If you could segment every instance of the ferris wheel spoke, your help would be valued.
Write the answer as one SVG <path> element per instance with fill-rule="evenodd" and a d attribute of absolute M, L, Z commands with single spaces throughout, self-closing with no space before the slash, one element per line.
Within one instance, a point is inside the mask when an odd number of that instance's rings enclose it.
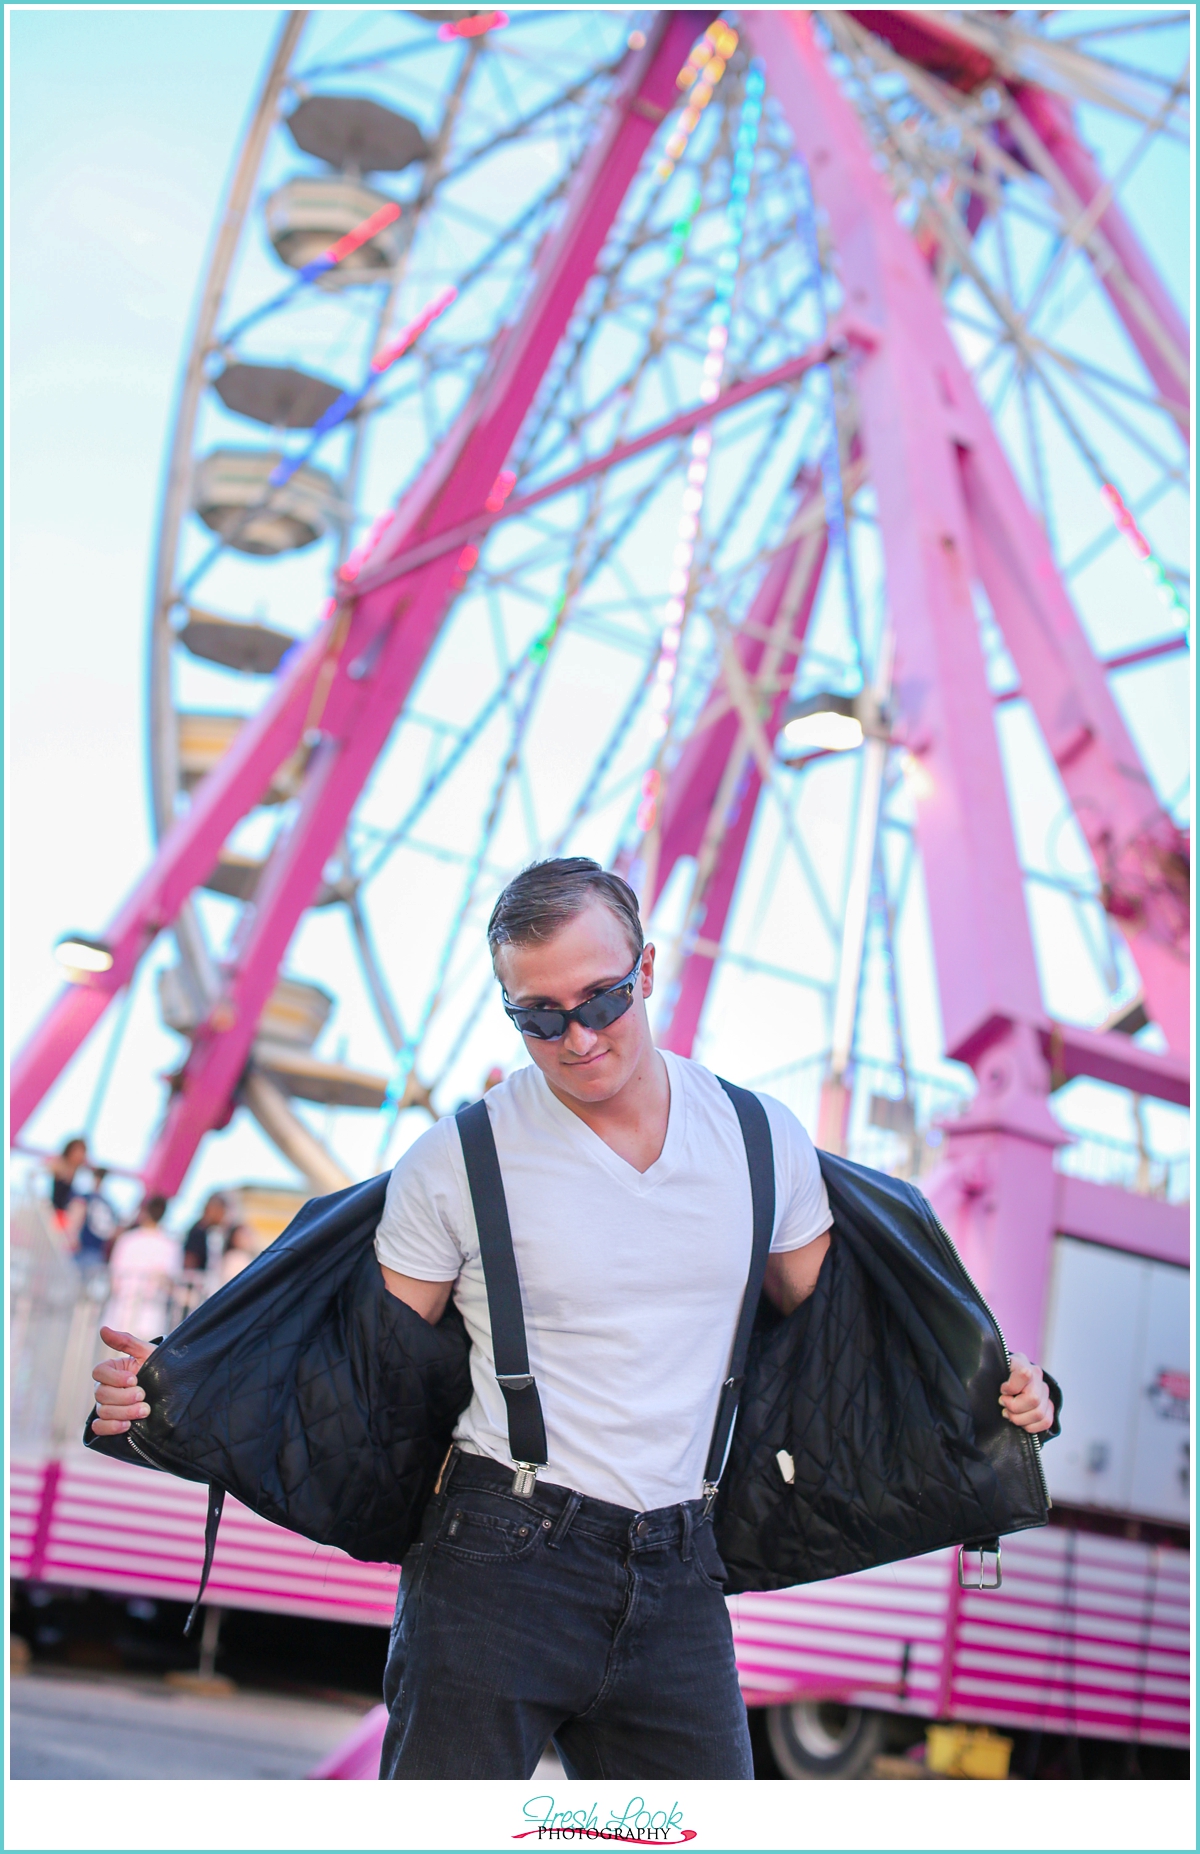
<path fill-rule="evenodd" d="M 455 184 L 482 161 L 500 149 L 520 139 L 552 116 L 585 98 L 590 98 L 599 85 L 616 77 L 620 65 L 606 62 L 594 67 L 554 96 L 486 140 L 460 154 L 455 164 L 446 170 L 446 186 Z"/>
<path fill-rule="evenodd" d="M 953 214 L 937 204 L 935 208 L 939 221 L 955 244 L 961 267 L 968 273 L 1004 326 L 1028 374 L 1037 380 L 1060 422 L 1092 470 L 1099 484 L 1107 479 L 1093 447 L 1085 438 L 1077 421 L 1073 419 L 1040 365 L 1036 347 L 1027 334 L 1025 314 L 1007 301 L 986 275 L 963 235 Z M 1121 419 L 1111 406 L 1097 399 L 1096 404 L 1164 473 L 1174 475 L 1180 486 L 1184 486 L 1185 474 L 1171 465 L 1142 433 Z"/>
<path fill-rule="evenodd" d="M 1069 374 L 1088 381 L 1141 407 L 1173 417 L 1181 408 L 1179 403 L 1166 400 L 1157 392 L 1117 375 L 1092 360 L 1066 350 L 1043 334 L 1026 329 L 1025 344 L 1032 353 L 1060 367 Z M 1012 339 L 1007 330 L 983 321 L 958 304 L 950 304 L 947 309 L 948 319 L 954 324 L 990 338 L 999 345 Z"/>
<path fill-rule="evenodd" d="M 357 878 L 346 904 L 356 951 L 377 1019 L 394 1057 L 405 1044 L 402 1025 L 381 966 L 360 894 L 361 878 Z"/>
<path fill-rule="evenodd" d="M 1105 181 L 1086 206 L 1081 203 L 1077 215 L 1064 226 L 1064 240 L 1040 279 L 1026 307 L 1026 317 L 1031 320 L 1040 303 L 1052 286 L 1063 265 L 1074 251 L 1086 245 L 1121 187 L 1127 184 L 1151 147 L 1163 124 L 1164 113 L 1173 103 L 1186 74 L 1186 65 L 1184 78 L 1178 79 L 1159 115 L 1147 125 L 1142 135 L 1113 175 Z"/>
<path fill-rule="evenodd" d="M 1188 23 L 1190 15 L 1182 10 L 1141 18 L 1136 21 L 1089 27 L 1078 32 L 1058 35 L 1058 42 L 1067 45 L 1075 45 L 1091 39 L 1124 36 L 1135 33 L 1141 36 L 1147 32 L 1166 27 L 1178 28 Z"/>
<path fill-rule="evenodd" d="M 1158 472 L 1169 479 L 1176 488 L 1187 493 L 1188 473 L 1186 469 L 1168 460 L 1146 432 L 1113 404 L 1096 386 L 1069 374 L 1064 387 L 1077 393 L 1101 417 L 1149 460 Z M 1049 394 L 1045 370 L 1036 366 L 1033 371 L 1043 390 Z"/>

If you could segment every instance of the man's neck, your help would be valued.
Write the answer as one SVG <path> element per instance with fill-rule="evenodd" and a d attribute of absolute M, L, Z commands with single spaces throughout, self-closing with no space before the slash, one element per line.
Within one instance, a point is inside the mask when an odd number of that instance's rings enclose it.
<path fill-rule="evenodd" d="M 667 1063 L 648 1038 L 643 1056 L 622 1088 L 607 1100 L 594 1103 L 581 1101 L 562 1092 L 546 1079 L 552 1093 L 618 1155 L 639 1172 L 645 1172 L 660 1157 L 667 1134 L 670 1106 L 670 1082 Z"/>

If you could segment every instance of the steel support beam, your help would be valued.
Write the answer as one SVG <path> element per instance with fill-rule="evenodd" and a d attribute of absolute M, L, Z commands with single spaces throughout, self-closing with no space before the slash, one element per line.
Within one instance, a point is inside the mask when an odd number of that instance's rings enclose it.
<path fill-rule="evenodd" d="M 1005 1104 L 1004 1126 L 989 1132 L 993 1215 L 967 1260 L 1016 1343 L 1040 1330 L 1052 1225 L 1054 1148 L 1065 1138 L 1047 1107 L 1049 1080 L 1035 1037 L 1044 1013 L 972 588 L 976 570 L 958 460 L 959 446 L 985 418 L 950 340 L 935 285 L 910 234 L 899 220 L 859 120 L 817 47 L 810 13 L 762 10 L 746 18 L 829 224 L 849 309 L 878 331 L 878 345 L 855 371 L 861 439 L 876 497 L 895 650 L 893 682 L 900 735 L 923 767 L 927 791 L 917 808 L 917 833 L 925 873 L 946 1048 L 952 1054 L 978 1053 Z"/>
<path fill-rule="evenodd" d="M 768 68 L 839 252 L 848 308 L 878 331 L 878 344 L 856 375 L 864 450 L 877 495 L 890 610 L 895 631 L 899 731 L 926 771 L 930 793 L 918 804 L 917 833 L 924 863 L 947 1050 L 976 1067 L 980 1091 L 968 1112 L 947 1124 L 949 1157 L 925 1183 L 1011 1342 L 1035 1354 L 1040 1344 L 1057 1198 L 1053 1154 L 1068 1139 L 1048 1110 L 1052 1075 L 1041 1038 L 1050 1031 L 1040 993 L 971 585 L 983 577 L 1028 698 L 1093 846 L 1125 846 L 1131 834 L 1165 854 L 1175 835 L 1153 794 L 1036 523 L 1027 509 L 951 337 L 932 281 L 875 168 L 866 136 L 819 54 L 809 14 L 763 11 L 750 16 L 750 30 Z M 1155 947 L 1140 921 L 1130 940 L 1143 972 L 1155 963 Z"/>
<path fill-rule="evenodd" d="M 928 883 L 946 1046 L 956 1054 L 985 1028 L 1011 1020 L 1042 1021 L 1042 1002 L 972 592 L 974 563 L 956 453 L 973 393 L 950 340 L 935 286 L 907 229 L 900 223 L 859 121 L 816 45 L 810 13 L 762 10 L 746 20 L 801 153 L 840 257 L 848 310 L 877 330 L 878 347 L 864 357 L 855 374 L 864 454 L 876 495 L 896 649 L 894 680 L 902 736 L 925 769 L 929 791 L 918 812 L 918 833 Z"/>
<path fill-rule="evenodd" d="M 1105 666 L 1094 655 L 1060 579 L 1044 532 L 1024 502 L 994 431 L 981 423 L 971 443 L 957 452 L 976 563 L 995 617 L 1018 669 L 1022 691 L 1031 706 L 1098 868 L 1103 905 L 1126 937 L 1142 978 L 1148 1012 L 1163 1029 L 1171 1048 L 1186 1057 L 1190 1044 L 1190 938 L 1187 840 L 1163 811 L 1108 684 Z"/>

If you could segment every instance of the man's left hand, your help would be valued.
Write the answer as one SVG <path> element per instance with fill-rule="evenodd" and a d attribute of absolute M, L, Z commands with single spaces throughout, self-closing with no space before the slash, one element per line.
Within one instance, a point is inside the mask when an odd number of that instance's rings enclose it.
<path fill-rule="evenodd" d="M 1054 1407 L 1040 1367 L 1033 1364 L 1022 1353 L 1011 1355 L 1009 1376 L 1000 1389 L 999 1401 L 1008 1420 L 1032 1435 L 1051 1429 L 1054 1421 Z"/>

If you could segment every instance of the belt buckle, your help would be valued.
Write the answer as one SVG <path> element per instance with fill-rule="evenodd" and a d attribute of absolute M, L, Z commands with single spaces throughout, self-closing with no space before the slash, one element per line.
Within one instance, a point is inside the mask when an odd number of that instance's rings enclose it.
<path fill-rule="evenodd" d="M 985 1546 L 969 1548 L 978 1553 L 979 1567 L 977 1580 L 972 1580 L 965 1575 L 965 1555 L 968 1549 L 966 1545 L 959 1546 L 957 1565 L 959 1587 L 966 1590 L 991 1591 L 999 1589 L 1002 1585 L 1001 1551 L 998 1543 L 994 1546 Z M 994 1557 L 995 1574 L 993 1582 L 985 1582 L 985 1560 Z"/>

